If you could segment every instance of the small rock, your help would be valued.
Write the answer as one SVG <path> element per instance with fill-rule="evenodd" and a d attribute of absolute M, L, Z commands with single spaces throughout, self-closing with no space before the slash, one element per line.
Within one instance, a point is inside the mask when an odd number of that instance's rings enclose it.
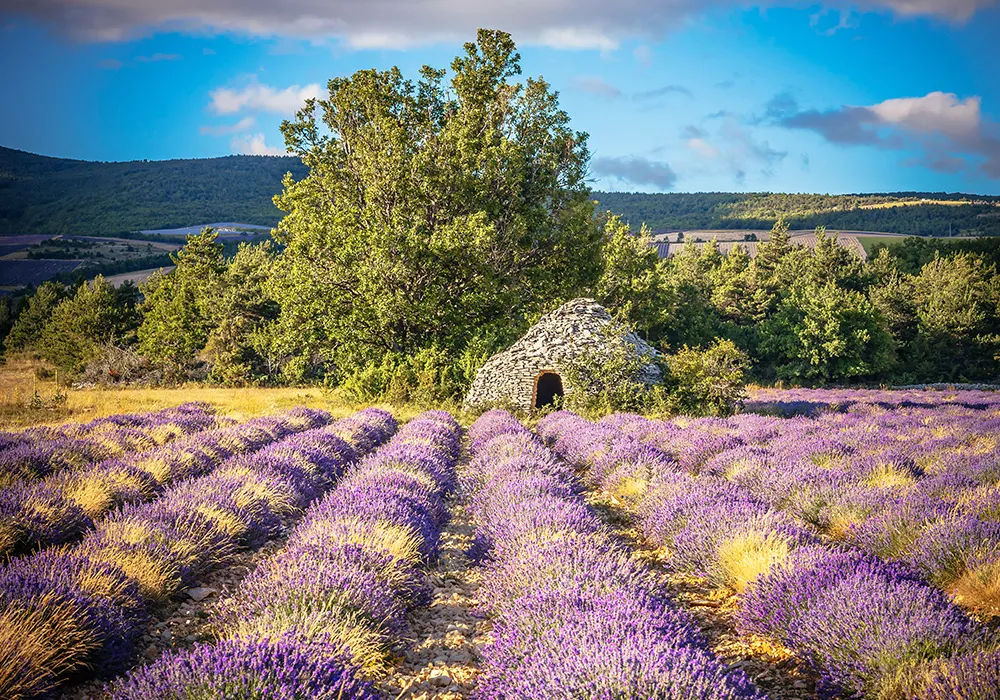
<path fill-rule="evenodd" d="M 212 588 L 204 587 L 195 587 L 187 590 L 186 593 L 192 599 L 197 602 L 201 602 L 206 598 L 218 592 L 218 591 Z"/>

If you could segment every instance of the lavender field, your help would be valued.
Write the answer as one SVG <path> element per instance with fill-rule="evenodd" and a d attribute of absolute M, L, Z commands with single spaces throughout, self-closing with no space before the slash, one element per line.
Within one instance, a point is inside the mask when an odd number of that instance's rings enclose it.
<path fill-rule="evenodd" d="M 1000 698 L 1000 393 L 964 391 L 760 390 L 734 417 L 656 419 L 621 413 L 593 421 L 562 410 L 525 423 L 506 411 L 487 411 L 466 428 L 444 411 L 428 411 L 401 425 L 386 411 L 370 408 L 336 422 L 323 411 L 300 409 L 237 423 L 200 404 L 0 435 L 0 697 L 112 698 L 116 700 L 470 698 L 482 700 L 849 698 L 927 700 Z"/>

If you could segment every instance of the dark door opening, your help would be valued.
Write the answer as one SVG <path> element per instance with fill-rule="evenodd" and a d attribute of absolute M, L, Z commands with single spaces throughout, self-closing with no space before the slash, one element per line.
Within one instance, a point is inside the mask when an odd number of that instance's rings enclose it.
<path fill-rule="evenodd" d="M 560 376 L 554 372 L 544 372 L 536 379 L 535 386 L 535 395 L 534 408 L 541 408 L 553 404 L 556 397 L 564 396 L 564 392 Z"/>

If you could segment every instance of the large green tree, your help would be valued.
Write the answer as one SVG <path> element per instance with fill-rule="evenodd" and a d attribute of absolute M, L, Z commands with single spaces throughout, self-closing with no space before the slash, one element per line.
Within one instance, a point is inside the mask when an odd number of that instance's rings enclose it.
<path fill-rule="evenodd" d="M 587 135 L 573 131 L 556 95 L 542 78 L 517 82 L 521 60 L 508 33 L 480 29 L 476 43 L 469 43 L 452 63 L 448 88 L 445 71 L 424 66 L 416 83 L 404 78 L 399 69 L 359 71 L 349 77 L 330 80 L 326 99 L 309 101 L 294 120 L 282 125 L 287 147 L 304 161 L 310 174 L 297 181 L 288 175 L 276 203 L 286 214 L 276 234 L 285 247 L 271 276 L 270 291 L 281 307 L 281 317 L 273 329 L 273 352 L 284 360 L 286 376 L 296 377 L 354 367 L 389 352 L 410 353 L 433 344 L 457 353 L 480 334 L 511 335 L 531 316 L 589 287 L 598 275 L 600 237 L 586 183 L 588 158 Z"/>
<path fill-rule="evenodd" d="M 222 245 L 217 241 L 217 233 L 209 227 L 200 233 L 188 237 L 186 246 L 173 259 L 176 268 L 171 272 L 154 274 L 140 287 L 145 298 L 142 306 L 143 320 L 138 332 L 141 353 L 147 357 L 163 365 L 170 371 L 179 371 L 192 364 L 206 344 L 213 325 L 213 311 L 218 303 L 222 276 L 226 268 Z"/>
<path fill-rule="evenodd" d="M 777 312 L 763 324 L 761 348 L 774 363 L 778 377 L 799 382 L 814 383 L 876 377 L 890 369 L 894 361 L 894 345 L 885 320 L 874 305 L 861 293 L 839 287 L 832 282 L 820 285 L 809 283 L 797 286 L 781 304 Z"/>
<path fill-rule="evenodd" d="M 206 339 L 204 354 L 211 367 L 212 378 L 226 384 L 239 385 L 268 380 L 272 369 L 267 362 L 267 342 L 266 329 L 277 317 L 280 310 L 276 302 L 265 293 L 265 285 L 275 258 L 273 246 L 268 242 L 259 245 L 241 244 L 235 256 L 229 261 L 219 281 L 217 295 L 206 311 L 211 327 Z"/>
<path fill-rule="evenodd" d="M 43 330 L 38 345 L 40 354 L 59 369 L 65 377 L 70 378 L 80 373 L 103 345 L 127 345 L 134 341 L 134 334 L 140 320 L 136 308 L 139 295 L 135 286 L 128 282 L 117 289 L 100 275 L 92 281 L 81 285 L 73 296 L 65 299 L 54 309 Z"/>
<path fill-rule="evenodd" d="M 673 299 L 666 281 L 666 263 L 660 259 L 657 250 L 653 247 L 650 234 L 644 226 L 636 235 L 632 233 L 628 225 L 617 216 L 608 215 L 604 228 L 604 240 L 601 250 L 601 274 L 594 289 L 594 296 L 602 304 L 614 310 L 645 338 L 662 336 L 669 320 Z"/>
<path fill-rule="evenodd" d="M 952 380 L 994 378 L 1000 367 L 1000 280 L 993 265 L 987 265 L 979 258 L 966 252 L 947 258 L 939 257 L 923 266 L 919 275 L 913 278 L 918 334 L 913 343 L 913 361 L 923 375 Z"/>
<path fill-rule="evenodd" d="M 33 295 L 28 298 L 12 326 L 4 342 L 4 351 L 15 351 L 33 348 L 37 343 L 54 310 L 69 295 L 64 285 L 53 282 L 44 282 L 38 287 Z"/>

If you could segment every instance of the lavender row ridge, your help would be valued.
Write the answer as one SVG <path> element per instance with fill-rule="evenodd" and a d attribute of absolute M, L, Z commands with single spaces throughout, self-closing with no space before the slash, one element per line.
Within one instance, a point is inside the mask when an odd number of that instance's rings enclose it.
<path fill-rule="evenodd" d="M 310 509 L 289 538 L 286 548 L 262 563 L 245 581 L 233 597 L 220 603 L 219 642 L 168 654 L 113 686 L 112 700 L 179 700 L 190 698 L 266 697 L 293 700 L 375 700 L 378 696 L 370 679 L 386 670 L 391 654 L 406 638 L 406 610 L 429 600 L 423 566 L 435 558 L 439 535 L 448 515 L 443 498 L 453 487 L 462 430 L 450 415 L 437 411 L 424 413 L 402 427 L 389 443 L 348 471 L 335 489 Z"/>
<path fill-rule="evenodd" d="M 204 474 L 221 460 L 248 450 L 258 449 L 273 440 L 327 423 L 331 419 L 325 412 L 308 409 L 294 409 L 277 417 L 264 417 L 225 427 L 193 433 L 156 448 L 53 475 L 41 481 L 24 481 L 0 491 L 0 559 L 76 540 L 115 508 L 152 500 L 170 484 L 189 477 Z"/>
<path fill-rule="evenodd" d="M 30 428 L 22 432 L 0 432 L 0 487 L 5 487 L 23 480 L 34 480 L 69 469 L 79 468 L 89 464 L 124 456 L 133 452 L 149 450 L 184 435 L 213 427 L 220 427 L 232 421 L 216 416 L 209 404 L 193 402 L 152 412 L 133 414 L 122 414 L 101 418 L 82 424 L 68 424 L 63 426 Z"/>
<path fill-rule="evenodd" d="M 0 571 L 0 698 L 27 698 L 51 691 L 67 681 L 93 673 L 110 676 L 128 665 L 135 656 L 137 640 L 146 629 L 151 607 L 225 561 L 237 549 L 257 546 L 278 531 L 283 519 L 293 517 L 336 481 L 358 455 L 387 439 L 395 430 L 395 420 L 385 412 L 369 409 L 330 426 L 326 413 L 294 410 L 276 418 L 259 419 L 236 455 L 200 469 L 209 473 L 178 482 L 157 501 L 125 508 L 104 521 L 75 548 L 51 550 L 13 560 Z"/>
<path fill-rule="evenodd" d="M 585 503 L 572 467 L 559 459 L 507 412 L 491 410 L 479 418 L 469 430 L 472 458 L 467 486 L 470 510 L 477 525 L 477 551 L 485 560 L 485 581 L 480 591 L 485 611 L 494 621 L 493 641 L 482 650 L 483 668 L 476 699 L 487 700 L 590 698 L 705 700 L 765 697 L 739 670 L 730 670 L 712 654 L 692 621 L 659 593 L 653 574 L 616 540 Z"/>
<path fill-rule="evenodd" d="M 667 551 L 668 562 L 678 569 L 701 575 L 714 585 L 739 593 L 738 627 L 743 634 L 756 634 L 788 647 L 816 671 L 824 692 L 870 698 L 995 697 L 984 689 L 1000 687 L 1000 641 L 951 602 L 945 594 L 929 585 L 913 568 L 883 561 L 867 553 L 819 543 L 821 539 L 788 512 L 777 510 L 744 485 L 711 476 L 715 468 L 711 450 L 684 454 L 680 463 L 655 445 L 666 443 L 651 437 L 660 426 L 639 416 L 614 416 L 595 425 L 572 414 L 561 413 L 548 416 L 538 427 L 557 452 L 575 464 L 589 468 L 591 482 L 630 506 L 647 538 Z M 783 426 L 745 425 L 754 419 L 743 416 L 742 436 L 772 435 Z M 726 443 L 730 435 L 709 434 L 705 439 L 715 443 L 717 455 L 743 448 Z M 688 470 L 700 463 L 702 476 L 692 476 L 682 465 L 686 458 Z"/>

